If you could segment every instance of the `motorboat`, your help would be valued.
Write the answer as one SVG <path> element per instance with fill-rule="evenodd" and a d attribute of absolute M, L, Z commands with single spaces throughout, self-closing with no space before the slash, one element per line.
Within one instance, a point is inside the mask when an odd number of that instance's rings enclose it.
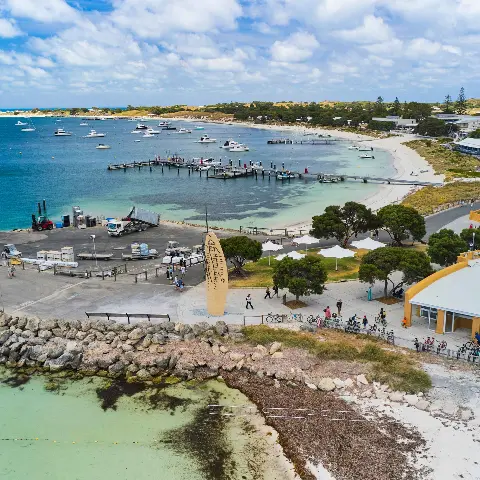
<path fill-rule="evenodd" d="M 208 165 L 201 165 L 198 167 L 198 171 L 205 171 L 210 169 L 214 166 L 206 164 Z"/>
<path fill-rule="evenodd" d="M 163 121 L 159 123 L 158 126 L 159 127 L 166 127 L 172 124 L 170 123 L 172 122 Z"/>
<path fill-rule="evenodd" d="M 295 178 L 295 174 L 292 173 L 288 171 L 284 171 L 286 172 L 278 172 L 276 177 L 278 181 L 279 180 L 287 180 Z"/>
<path fill-rule="evenodd" d="M 359 158 L 364 159 L 374 159 L 375 157 L 373 155 L 369 154 L 363 154 L 359 156 Z"/>
<path fill-rule="evenodd" d="M 182 134 L 187 134 L 192 133 L 192 130 L 191 130 L 184 128 L 180 128 L 177 133 Z"/>
<path fill-rule="evenodd" d="M 88 126 L 88 123 L 87 122 L 84 122 L 80 123 L 80 126 Z"/>
<path fill-rule="evenodd" d="M 251 168 L 255 171 L 263 171 L 264 169 L 263 164 L 262 166 L 261 162 L 256 162 L 252 164 Z"/>
<path fill-rule="evenodd" d="M 235 145 L 230 148 L 229 147 L 229 152 L 245 152 L 249 151 L 249 147 L 243 144 L 238 144 L 236 145 Z"/>
<path fill-rule="evenodd" d="M 170 126 L 172 125 L 168 125 L 163 127 L 162 126 L 162 130 L 176 130 L 176 127 Z"/>
<path fill-rule="evenodd" d="M 91 129 L 89 133 L 85 136 L 82 138 L 94 138 L 105 137 L 105 134 L 103 133 L 99 133 L 97 132 L 93 129 Z"/>
<path fill-rule="evenodd" d="M 233 147 L 234 146 L 239 145 L 239 143 L 231 139 L 229 139 L 219 148 L 229 149 Z"/>
<path fill-rule="evenodd" d="M 201 136 L 200 140 L 196 141 L 196 143 L 207 144 L 212 143 L 216 143 L 216 139 L 212 139 L 207 135 L 206 134 Z"/>
<path fill-rule="evenodd" d="M 145 125 L 141 123 L 137 123 L 136 128 L 136 130 L 145 130 L 149 128 Z"/>
<path fill-rule="evenodd" d="M 161 132 L 162 131 L 151 129 L 153 128 L 148 128 L 146 132 L 153 135 L 160 134 Z"/>
<path fill-rule="evenodd" d="M 148 133 L 145 133 L 142 137 L 144 138 L 148 138 L 156 136 L 152 134 L 147 132 Z"/>
<path fill-rule="evenodd" d="M 359 150 L 359 146 L 355 145 L 351 145 L 347 148 L 350 150 Z"/>
<path fill-rule="evenodd" d="M 108 149 L 112 148 L 108 145 L 102 144 L 98 144 L 100 145 L 96 146 L 96 149 L 102 149 L 100 150 L 106 149 Z"/>
<path fill-rule="evenodd" d="M 137 134 L 142 133 L 144 132 L 141 130 L 134 130 L 129 133 L 133 134 Z"/>
<path fill-rule="evenodd" d="M 72 134 L 71 132 L 67 132 L 63 129 L 62 128 L 59 128 L 54 132 L 54 136 L 71 136 Z"/>
<path fill-rule="evenodd" d="M 136 140 L 133 141 L 135 142 L 141 142 L 141 140 L 140 139 L 136 139 Z"/>
<path fill-rule="evenodd" d="M 195 126 L 194 129 L 197 130 L 204 130 L 204 127 L 202 126 Z"/>
<path fill-rule="evenodd" d="M 209 166 L 211 167 L 214 166 L 221 166 L 222 164 L 221 159 L 220 161 L 216 161 L 214 158 L 210 158 L 206 159 L 200 158 L 201 159 L 197 159 L 197 164 L 199 167 L 199 171 L 201 166 Z"/>
<path fill-rule="evenodd" d="M 338 183 L 339 179 L 336 177 L 322 177 L 318 179 L 319 183 L 327 183 L 329 184 L 334 183 Z"/>
<path fill-rule="evenodd" d="M 22 123 L 19 119 L 15 125 L 16 126 L 25 126 L 29 124 L 24 122 L 23 121 Z"/>
<path fill-rule="evenodd" d="M 359 146 L 358 149 L 360 151 L 373 151 L 373 147 L 369 146 Z"/>
<path fill-rule="evenodd" d="M 25 128 L 22 128 L 21 131 L 23 132 L 31 132 L 36 131 L 36 128 L 33 126 L 29 126 Z"/>

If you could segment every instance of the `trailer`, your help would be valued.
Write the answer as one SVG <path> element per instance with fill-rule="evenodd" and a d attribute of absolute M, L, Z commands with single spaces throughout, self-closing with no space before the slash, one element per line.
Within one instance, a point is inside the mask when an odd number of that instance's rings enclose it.
<path fill-rule="evenodd" d="M 156 249 L 149 249 L 148 244 L 144 243 L 140 244 L 136 242 L 131 244 L 131 253 L 127 254 L 122 254 L 122 259 L 127 261 L 132 260 L 151 259 L 158 258 L 159 254 Z"/>
<path fill-rule="evenodd" d="M 160 216 L 156 213 L 141 209 L 134 206 L 128 215 L 121 219 L 113 219 L 108 222 L 107 227 L 108 234 L 111 236 L 120 236 L 138 231 L 144 231 L 148 228 L 158 226 L 160 222 Z"/>
<path fill-rule="evenodd" d="M 112 254 L 105 254 L 99 253 L 95 254 L 89 253 L 80 253 L 76 254 L 77 258 L 83 260 L 108 260 L 112 259 L 114 255 Z"/>

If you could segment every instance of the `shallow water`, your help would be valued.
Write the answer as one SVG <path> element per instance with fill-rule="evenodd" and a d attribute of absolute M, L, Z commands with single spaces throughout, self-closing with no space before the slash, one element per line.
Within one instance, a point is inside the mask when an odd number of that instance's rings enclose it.
<path fill-rule="evenodd" d="M 158 389 L 146 389 L 129 396 L 124 394 L 105 403 L 105 389 L 109 381 L 95 377 L 76 381 L 64 380 L 59 382 L 60 390 L 47 392 L 45 385 L 52 387 L 51 381 L 45 377 L 35 376 L 19 387 L 12 381 L 5 383 L 13 375 L 10 371 L 0 370 L 0 478 L 12 480 L 34 479 L 39 480 L 63 480 L 67 478 L 81 480 L 158 479 L 221 480 L 287 478 L 283 465 L 283 459 L 273 455 L 273 447 L 267 443 L 267 437 L 247 418 L 231 418 L 210 415 L 207 405 L 212 402 L 228 405 L 251 404 L 240 392 L 230 389 L 222 382 L 214 380 L 192 387 L 180 384 Z"/>
<path fill-rule="evenodd" d="M 267 169 L 271 164 L 302 172 L 307 168 L 313 172 L 387 176 L 393 173 L 392 159 L 386 151 L 375 151 L 375 159 L 362 160 L 358 158 L 359 152 L 346 149 L 350 142 L 339 142 L 333 145 L 266 145 L 269 138 L 287 137 L 299 140 L 312 140 L 313 136 L 218 124 L 204 124 L 206 129 L 183 135 L 165 131 L 151 139 L 129 133 L 137 124 L 126 120 L 89 121 L 90 127 L 80 127 L 81 119 L 68 118 L 58 122 L 53 118 L 34 119 L 36 132 L 23 132 L 15 124 L 18 118 L 0 118 L 0 203 L 5 213 L 0 218 L 0 229 L 29 227 L 31 214 L 36 212 L 36 202 L 46 197 L 50 215 L 58 222 L 61 214 L 71 214 L 72 205 L 80 205 L 87 214 L 111 216 L 126 215 L 133 204 L 154 210 L 167 219 L 203 223 L 205 210 L 208 206 L 210 224 L 227 227 L 254 226 L 270 228 L 274 226 L 290 224 L 308 219 L 314 214 L 321 213 L 326 205 L 343 203 L 349 200 L 360 200 L 378 191 L 379 185 L 350 182 L 334 185 L 321 185 L 314 181 L 294 180 L 287 182 L 250 177 L 226 181 L 200 178 L 198 172 L 189 176 L 186 169 L 177 170 L 157 167 L 123 171 L 107 171 L 108 164 L 148 160 L 160 155 L 164 158 L 175 153 L 187 159 L 195 157 L 212 157 L 226 161 L 231 158 L 235 164 L 260 160 Z M 230 137 L 249 146 L 250 152 L 234 154 L 219 148 Z M 217 140 L 217 144 L 201 145 L 194 142 L 205 132 Z M 82 138 L 92 128 L 107 135 L 103 138 L 91 139 Z M 60 127 L 74 134 L 70 137 L 53 137 L 53 131 Z M 110 144 L 111 150 L 95 150 L 97 143 Z M 175 122 L 175 126 L 193 128 L 195 124 L 188 122 Z M 158 122 L 150 121 L 149 125 L 155 128 Z"/>

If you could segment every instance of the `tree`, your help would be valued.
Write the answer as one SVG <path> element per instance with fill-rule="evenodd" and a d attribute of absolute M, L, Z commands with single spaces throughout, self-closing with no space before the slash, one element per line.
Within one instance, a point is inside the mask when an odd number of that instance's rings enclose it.
<path fill-rule="evenodd" d="M 383 121 L 373 120 L 373 119 L 368 123 L 368 127 L 370 130 L 374 130 L 388 132 L 396 128 L 396 123 L 392 121 Z"/>
<path fill-rule="evenodd" d="M 374 106 L 373 113 L 375 116 L 382 117 L 386 116 L 387 111 L 385 106 L 383 97 L 379 96 L 376 101 Z"/>
<path fill-rule="evenodd" d="M 364 205 L 354 202 L 347 202 L 343 207 L 337 206 L 329 206 L 325 209 L 325 213 L 321 215 L 313 217 L 311 234 L 317 238 L 335 238 L 345 246 L 352 236 L 371 230 L 378 228 L 380 224 L 374 213 Z"/>
<path fill-rule="evenodd" d="M 445 98 L 443 109 L 443 112 L 447 114 L 449 114 L 453 113 L 452 104 L 452 100 L 450 95 L 448 94 Z"/>
<path fill-rule="evenodd" d="M 480 138 L 480 129 L 477 129 L 475 130 L 469 134 L 469 137 L 472 138 L 476 138 L 476 139 Z"/>
<path fill-rule="evenodd" d="M 382 247 L 367 253 L 362 259 L 359 271 L 359 280 L 366 283 L 372 284 L 376 281 L 384 281 L 384 296 L 388 296 L 388 287 L 389 283 L 392 285 L 391 293 L 405 284 L 411 284 L 419 281 L 431 274 L 432 271 L 428 257 L 422 252 L 394 247 Z M 392 275 L 398 271 L 402 272 L 403 276 L 400 282 L 395 283 Z"/>
<path fill-rule="evenodd" d="M 480 247 L 480 228 L 467 228 L 462 230 L 460 234 L 460 238 L 466 242 L 467 246 L 467 251 L 473 242 L 474 237 L 475 239 L 475 246 L 476 248 Z"/>
<path fill-rule="evenodd" d="M 441 265 L 442 266 L 447 266 L 456 263 L 457 257 L 460 253 L 465 252 L 468 248 L 467 242 L 458 235 L 453 230 L 447 229 L 443 229 L 436 233 L 432 234 L 429 239 L 427 252 L 433 262 Z"/>
<path fill-rule="evenodd" d="M 401 111 L 402 109 L 401 104 L 398 98 L 399 97 L 396 97 L 391 110 L 392 115 L 399 116 L 401 115 Z"/>
<path fill-rule="evenodd" d="M 408 207 L 403 205 L 387 205 L 379 210 L 377 214 L 378 218 L 382 225 L 382 227 L 390 236 L 396 245 L 401 246 L 402 241 L 412 237 L 413 241 L 419 241 L 426 235 L 425 221 L 423 216 L 419 214 L 417 210 L 412 207 Z"/>
<path fill-rule="evenodd" d="M 327 279 L 327 272 L 321 259 L 313 256 L 307 256 L 300 260 L 294 260 L 288 257 L 285 258 L 274 267 L 273 282 L 280 288 L 285 288 L 296 297 L 297 302 L 300 296 L 307 296 L 311 294 L 322 294 L 324 289 L 324 285 Z"/>
<path fill-rule="evenodd" d="M 452 125 L 447 125 L 445 121 L 433 117 L 429 117 L 419 123 L 417 129 L 417 133 L 421 135 L 434 137 L 445 136 L 449 134 L 451 129 Z"/>
<path fill-rule="evenodd" d="M 456 113 L 462 115 L 466 113 L 467 109 L 467 104 L 465 96 L 465 92 L 464 87 L 461 87 L 455 106 Z"/>
<path fill-rule="evenodd" d="M 239 273 L 241 272 L 244 265 L 247 260 L 258 261 L 262 255 L 262 246 L 260 242 L 251 239 L 245 236 L 237 236 L 219 240 L 221 245 L 226 259 L 232 262 L 234 266 L 234 272 Z"/>

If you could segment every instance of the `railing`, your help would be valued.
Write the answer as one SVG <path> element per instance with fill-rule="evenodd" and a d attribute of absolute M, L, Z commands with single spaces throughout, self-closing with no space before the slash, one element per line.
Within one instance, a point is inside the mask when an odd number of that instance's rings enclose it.
<path fill-rule="evenodd" d="M 170 322 L 170 318 L 169 314 L 143 314 L 135 313 L 137 314 L 119 313 L 112 313 L 90 312 L 85 312 L 87 318 L 94 317 L 106 317 L 109 321 L 111 317 L 127 318 L 128 324 L 130 324 L 130 318 L 147 318 L 149 322 L 152 319 L 157 319 L 162 318 L 166 319 Z"/>
<path fill-rule="evenodd" d="M 447 359 L 460 360 L 476 366 L 480 366 L 480 346 L 474 344 L 474 342 L 468 342 L 461 347 L 452 348 L 448 348 L 445 341 L 445 346 L 441 346 L 442 341 L 437 344 L 413 341 L 418 353 L 425 353 L 437 356 L 441 356 Z"/>

